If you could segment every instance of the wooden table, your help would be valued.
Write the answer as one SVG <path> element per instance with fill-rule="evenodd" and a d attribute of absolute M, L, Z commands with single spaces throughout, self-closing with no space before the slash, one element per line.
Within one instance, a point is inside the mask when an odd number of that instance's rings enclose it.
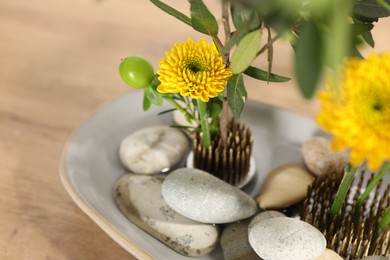
<path fill-rule="evenodd" d="M 201 36 L 187 26 L 164 14 L 147 1 L 119 0 L 96 1 L 90 0 L 69 1 L 65 0 L 0 0 L 0 259 L 133 259 L 130 255 L 114 242 L 75 205 L 64 189 L 59 178 L 58 169 L 64 147 L 71 133 L 103 103 L 129 91 L 119 77 L 118 66 L 121 58 L 131 55 L 145 56 L 155 64 L 176 41 L 182 41 L 190 36 L 196 39 Z M 250 98 L 268 103 L 290 108 L 294 110 L 313 115 L 316 107 L 315 102 L 303 102 L 292 82 L 286 84 L 270 85 L 248 80 Z M 291 76 L 290 49 L 285 45 L 281 45 L 275 55 L 275 72 Z M 386 29 L 390 27 L 390 22 L 387 18 L 375 30 L 378 51 L 388 50 L 390 35 Z M 187 12 L 187 1 L 172 0 L 167 2 Z M 213 10 L 219 10 L 214 1 L 210 1 Z"/>

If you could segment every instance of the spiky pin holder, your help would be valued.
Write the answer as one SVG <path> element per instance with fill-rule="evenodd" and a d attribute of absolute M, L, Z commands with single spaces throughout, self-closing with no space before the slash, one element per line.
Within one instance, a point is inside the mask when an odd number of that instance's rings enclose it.
<path fill-rule="evenodd" d="M 248 128 L 234 120 L 231 120 L 228 125 L 229 132 L 228 133 L 226 146 L 223 144 L 220 132 L 212 139 L 210 148 L 203 147 L 202 133 L 194 133 L 193 143 L 194 159 L 194 167 L 208 172 L 230 184 L 236 185 L 242 182 L 246 177 L 248 173 L 250 165 L 250 159 L 252 150 L 253 140 L 251 132 Z"/>
<path fill-rule="evenodd" d="M 308 191 L 308 195 L 303 204 L 301 215 L 301 219 L 311 224 L 317 228 L 323 233 L 327 240 L 327 247 L 333 250 L 346 259 L 359 259 L 371 255 L 381 255 L 386 257 L 390 257 L 390 227 L 383 231 L 379 228 L 379 224 L 383 218 L 385 209 L 390 205 L 390 184 L 379 183 L 354 217 L 355 209 L 358 201 L 374 174 L 363 170 L 355 180 L 347 195 L 348 200 L 344 203 L 341 213 L 334 217 L 330 217 L 330 209 L 335 198 L 338 187 L 341 181 L 342 175 L 337 173 L 328 174 L 321 178 L 317 178 Z"/>

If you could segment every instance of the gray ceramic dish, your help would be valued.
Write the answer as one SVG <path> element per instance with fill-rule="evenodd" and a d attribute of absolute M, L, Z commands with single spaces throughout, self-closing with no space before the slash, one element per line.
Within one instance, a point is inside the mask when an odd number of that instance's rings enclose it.
<path fill-rule="evenodd" d="M 162 107 L 154 107 L 146 113 L 142 109 L 143 92 L 135 91 L 121 97 L 104 105 L 75 131 L 66 146 L 60 171 L 61 179 L 65 188 L 76 204 L 112 238 L 126 250 L 140 259 L 190 259 L 178 254 L 130 222 L 118 209 L 113 198 L 113 189 L 115 182 L 126 172 L 119 161 L 118 148 L 121 140 L 130 133 L 144 127 L 161 124 L 171 124 L 171 114 L 157 115 L 161 111 L 171 108 L 168 104 Z M 301 161 L 300 147 L 304 140 L 320 132 L 313 119 L 284 110 L 248 101 L 241 120 L 251 128 L 254 139 L 253 155 L 256 163 L 256 174 L 249 184 L 245 186 L 244 191 L 254 197 L 258 194 L 265 177 L 271 169 L 284 163 Z M 197 259 L 223 259 L 221 249 L 217 248 L 211 254 Z"/>

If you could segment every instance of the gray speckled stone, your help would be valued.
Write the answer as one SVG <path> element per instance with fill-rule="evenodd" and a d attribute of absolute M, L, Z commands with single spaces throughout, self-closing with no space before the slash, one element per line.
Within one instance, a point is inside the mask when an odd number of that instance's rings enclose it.
<path fill-rule="evenodd" d="M 119 153 L 121 161 L 126 168 L 130 171 L 137 174 L 153 174 L 170 169 L 179 163 L 187 153 L 189 149 L 189 141 L 183 132 L 178 129 L 172 128 L 168 126 L 154 126 L 140 129 L 126 137 L 120 144 Z"/>
<path fill-rule="evenodd" d="M 252 219 L 249 224 L 248 229 L 249 230 L 256 224 L 266 219 L 278 217 L 285 217 L 285 216 L 282 212 L 271 210 L 267 210 L 269 211 L 264 211 L 258 214 L 254 217 Z"/>
<path fill-rule="evenodd" d="M 163 199 L 161 193 L 161 186 L 163 179 L 160 177 L 144 175 L 127 174 L 120 179 L 117 183 L 115 191 L 115 200 L 120 209 L 129 220 L 174 250 L 183 255 L 190 256 L 198 256 L 205 255 L 212 251 L 218 244 L 219 234 L 218 227 L 193 221 L 177 213 L 168 206 Z"/>
<path fill-rule="evenodd" d="M 224 260 L 259 260 L 261 259 L 255 252 L 250 245 L 248 239 L 248 228 L 249 220 L 245 220 L 243 221 L 234 223 L 226 227 L 223 232 L 221 236 L 220 242 L 224 256 Z"/>
<path fill-rule="evenodd" d="M 330 140 L 324 137 L 317 136 L 307 139 L 304 143 L 302 147 L 302 152 L 303 158 L 309 170 L 314 174 L 318 176 L 329 173 L 333 171 L 342 173 L 344 167 L 349 160 L 349 154 L 347 151 L 335 152 L 331 149 Z"/>
<path fill-rule="evenodd" d="M 181 168 L 170 173 L 163 183 L 162 188 L 162 193 L 165 200 L 174 210 L 187 217 L 203 223 L 213 223 L 213 224 L 234 222 L 238 220 L 247 218 L 255 214 L 257 210 L 257 206 L 253 198 L 237 188 L 225 182 L 206 172 L 197 169 Z"/>
<path fill-rule="evenodd" d="M 308 260 L 312 260 L 321 255 L 324 251 L 326 247 L 326 240 L 322 233 L 309 224 L 300 220 L 286 217 L 277 217 L 273 218 L 270 218 L 257 223 L 249 231 L 249 242 L 252 247 L 259 256 L 264 259 L 281 260 L 291 259 Z"/>

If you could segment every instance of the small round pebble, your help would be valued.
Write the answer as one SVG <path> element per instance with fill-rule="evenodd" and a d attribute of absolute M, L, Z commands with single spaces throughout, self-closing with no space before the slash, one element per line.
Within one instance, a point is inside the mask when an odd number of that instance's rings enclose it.
<path fill-rule="evenodd" d="M 248 241 L 248 228 L 249 220 L 244 220 L 242 221 L 236 222 L 225 227 L 221 236 L 220 240 L 220 244 L 223 252 L 224 260 L 262 260 L 254 251 L 250 245 Z"/>
<path fill-rule="evenodd" d="M 170 169 L 179 163 L 187 153 L 189 149 L 189 141 L 185 135 L 181 130 L 162 125 L 140 129 L 126 137 L 121 143 L 119 151 L 119 154 L 121 161 L 126 168 L 130 171 L 137 174 L 154 174 L 166 171 Z"/>
<path fill-rule="evenodd" d="M 249 224 L 248 229 L 250 229 L 256 224 L 262 221 L 270 218 L 279 217 L 285 217 L 285 216 L 282 212 L 273 210 L 266 210 L 268 211 L 264 211 L 258 214 L 254 217 L 252 219 Z"/>
<path fill-rule="evenodd" d="M 347 151 L 335 152 L 331 149 L 330 140 L 324 137 L 317 136 L 308 139 L 305 141 L 301 149 L 303 158 L 308 169 L 314 174 L 318 176 L 326 174 L 334 171 L 342 173 L 344 167 L 349 160 L 349 155 Z"/>
<path fill-rule="evenodd" d="M 168 205 L 181 214 L 191 219 L 204 223 L 220 224 L 221 223 L 228 223 L 247 218 L 253 216 L 257 210 L 256 202 L 250 196 L 239 189 L 202 170 L 190 168 L 180 168 L 170 173 L 164 181 L 162 185 L 162 195 Z"/>
<path fill-rule="evenodd" d="M 321 255 L 324 251 L 326 247 L 326 240 L 322 233 L 311 225 L 300 220 L 286 217 L 277 217 L 273 218 L 270 218 L 257 223 L 249 231 L 249 242 L 252 247 L 259 256 L 264 259 L 281 260 L 291 259 L 308 260 L 312 260 Z"/>

